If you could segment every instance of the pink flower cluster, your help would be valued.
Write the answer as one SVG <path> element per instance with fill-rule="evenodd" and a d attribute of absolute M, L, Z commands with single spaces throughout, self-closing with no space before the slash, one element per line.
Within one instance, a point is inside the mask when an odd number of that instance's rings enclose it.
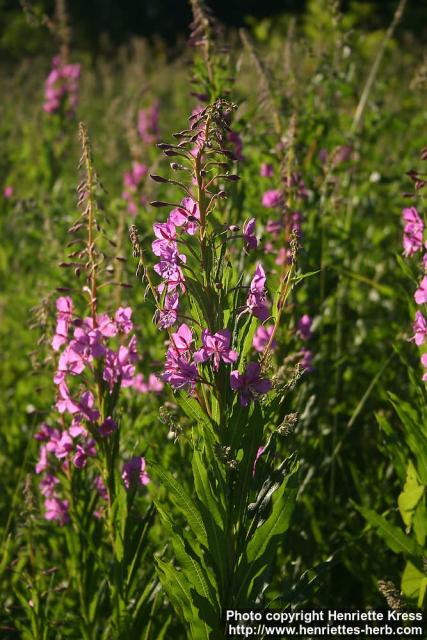
<path fill-rule="evenodd" d="M 124 190 L 122 194 L 123 199 L 127 201 L 127 207 L 128 211 L 132 216 L 136 216 L 140 205 L 146 204 L 147 200 L 146 196 L 142 191 L 144 180 L 148 172 L 148 168 L 145 164 L 134 161 L 131 170 L 124 173 L 123 180 Z"/>
<path fill-rule="evenodd" d="M 101 420 L 101 411 L 92 389 L 99 384 L 99 375 L 111 395 L 121 387 L 141 388 L 141 380 L 135 373 L 135 365 L 138 359 L 136 336 L 128 337 L 133 328 L 131 307 L 119 307 L 112 318 L 107 314 L 100 314 L 95 317 L 78 318 L 74 315 L 73 302 L 69 296 L 59 297 L 56 303 L 57 315 L 56 329 L 52 342 L 53 351 L 60 352 L 54 381 L 57 386 L 56 409 L 62 417 L 61 421 L 65 426 L 65 418 L 69 417 L 69 427 L 58 429 L 43 423 L 34 437 L 41 442 L 38 462 L 35 469 L 37 474 L 44 474 L 40 484 L 41 492 L 45 499 L 45 518 L 64 524 L 68 521 L 68 502 L 60 498 L 57 492 L 59 480 L 56 474 L 59 470 L 66 474 L 71 465 L 79 469 L 86 467 L 89 459 L 97 455 L 96 441 L 110 437 L 119 427 L 111 415 Z M 106 493 L 103 489 L 100 477 L 95 484 L 101 497 Z M 113 349 L 110 342 L 114 338 L 118 348 Z M 151 389 L 155 386 L 154 376 L 150 381 Z M 156 391 L 162 383 L 157 380 Z M 143 485 L 147 478 L 145 473 Z"/>
<path fill-rule="evenodd" d="M 427 242 L 423 242 L 424 227 L 424 223 L 415 207 L 402 209 L 402 218 L 404 223 L 403 240 L 404 255 L 407 257 L 412 256 L 423 249 L 427 249 Z M 424 345 L 427 335 L 427 321 L 424 315 L 421 311 L 417 310 L 415 316 L 413 327 L 414 334 L 411 338 L 419 348 Z M 427 267 L 427 252 L 425 252 L 422 259 L 422 262 L 424 274 L 414 294 L 414 298 L 417 305 L 425 305 L 427 302 L 427 275 L 425 275 Z M 427 381 L 427 353 L 421 355 L 421 362 L 424 368 L 423 381 Z"/>
<path fill-rule="evenodd" d="M 59 55 L 52 58 L 52 68 L 45 82 L 45 92 L 44 96 L 45 100 L 43 106 L 44 111 L 51 114 L 58 111 L 62 108 L 69 117 L 73 116 L 78 105 L 79 93 L 80 65 L 76 64 L 64 64 Z"/>
<path fill-rule="evenodd" d="M 404 223 L 403 241 L 404 255 L 407 257 L 412 255 L 422 249 L 423 245 L 423 240 L 424 224 L 415 207 L 403 209 L 402 216 Z"/>
<path fill-rule="evenodd" d="M 138 113 L 138 132 L 143 142 L 147 144 L 152 144 L 158 141 L 159 137 L 159 114 L 160 112 L 158 100 L 152 106 L 141 110 Z"/>
<path fill-rule="evenodd" d="M 265 289 L 266 278 L 264 270 L 261 264 L 257 264 L 254 276 L 250 284 L 246 305 L 247 310 L 263 322 L 269 317 L 269 308 L 266 295 L 266 287 Z"/>
<path fill-rule="evenodd" d="M 170 212 L 167 222 L 154 224 L 153 228 L 156 239 L 152 244 L 153 253 L 161 259 L 153 268 L 163 280 L 158 287 L 159 293 L 166 291 L 163 308 L 159 313 L 158 322 L 159 327 L 165 329 L 174 325 L 178 318 L 179 300 L 178 295 L 185 292 L 185 279 L 182 267 L 186 262 L 186 255 L 179 252 L 178 241 L 186 235 L 192 236 L 196 234 L 200 219 L 200 213 L 198 205 L 191 197 L 185 197 L 179 206 Z"/>

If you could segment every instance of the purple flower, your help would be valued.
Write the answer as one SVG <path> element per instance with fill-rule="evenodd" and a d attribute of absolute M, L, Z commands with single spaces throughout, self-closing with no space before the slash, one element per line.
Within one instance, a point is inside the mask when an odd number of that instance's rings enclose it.
<path fill-rule="evenodd" d="M 159 311 L 158 318 L 158 327 L 163 330 L 172 326 L 176 323 L 178 316 L 179 300 L 178 295 L 175 291 L 174 293 L 165 295 L 164 308 Z"/>
<path fill-rule="evenodd" d="M 133 485 L 146 485 L 151 481 L 145 469 L 146 465 L 144 457 L 137 456 L 132 458 L 123 464 L 122 478 L 127 491 Z"/>
<path fill-rule="evenodd" d="M 142 374 L 137 374 L 134 379 L 133 383 L 133 387 L 137 392 L 142 393 L 147 393 L 151 392 L 155 393 L 159 393 L 163 390 L 164 386 L 163 382 L 154 374 L 149 374 L 148 380 L 146 383 Z"/>
<path fill-rule="evenodd" d="M 108 495 L 106 487 L 101 476 L 97 475 L 94 479 L 93 485 L 96 490 L 101 498 L 102 499 L 106 501 L 108 499 Z"/>
<path fill-rule="evenodd" d="M 72 321 L 73 307 L 72 298 L 65 296 L 57 299 L 56 303 L 57 313 L 57 322 L 55 334 L 52 341 L 52 348 L 56 351 L 64 344 L 67 342 L 68 330 Z"/>
<path fill-rule="evenodd" d="M 67 412 L 73 415 L 79 412 L 80 408 L 78 404 L 74 400 L 71 396 L 65 381 L 61 381 L 58 386 L 58 398 L 56 404 L 58 411 L 62 414 Z"/>
<path fill-rule="evenodd" d="M 156 256 L 167 257 L 171 249 L 173 254 L 177 254 L 177 244 L 176 242 L 177 238 L 176 227 L 174 223 L 169 220 L 167 223 L 157 223 L 153 224 L 153 230 L 157 239 L 152 242 L 152 251 Z"/>
<path fill-rule="evenodd" d="M 82 359 L 87 362 L 92 362 L 93 358 L 99 358 L 105 355 L 105 348 L 102 343 L 102 336 L 101 331 L 96 328 L 91 330 L 89 321 L 85 321 L 82 327 L 77 327 L 74 331 L 74 340 L 70 343 L 70 347 L 75 353 L 79 354 Z"/>
<path fill-rule="evenodd" d="M 185 197 L 181 202 L 181 205 L 177 208 L 171 211 L 169 217 L 169 221 L 178 227 L 183 227 L 183 230 L 190 235 L 194 235 L 198 229 L 198 222 L 200 219 L 200 212 L 198 203 L 189 197 Z"/>
<path fill-rule="evenodd" d="M 405 222 L 403 237 L 403 241 L 404 255 L 407 257 L 414 254 L 422 248 L 424 224 L 415 207 L 403 209 L 402 214 L 403 221 Z"/>
<path fill-rule="evenodd" d="M 256 468 L 256 467 L 258 460 L 264 451 L 264 446 L 260 446 L 257 451 L 253 466 L 253 476 L 255 476 Z"/>
<path fill-rule="evenodd" d="M 99 432 L 102 437 L 107 437 L 113 433 L 117 428 L 117 424 L 109 415 L 103 422 L 99 427 Z"/>
<path fill-rule="evenodd" d="M 58 478 L 49 473 L 40 481 L 40 490 L 42 495 L 46 498 L 50 498 L 54 497 L 55 493 L 55 487 L 59 482 Z"/>
<path fill-rule="evenodd" d="M 194 391 L 195 383 L 198 377 L 198 373 L 196 365 L 189 360 L 189 354 L 180 355 L 172 346 L 168 350 L 166 356 L 165 369 L 162 375 L 162 379 L 167 382 L 175 389 L 190 387 L 190 392 Z"/>
<path fill-rule="evenodd" d="M 39 453 L 39 458 L 37 463 L 35 469 L 36 474 L 40 474 L 48 468 L 48 461 L 47 450 L 46 445 L 42 445 L 40 448 Z"/>
<path fill-rule="evenodd" d="M 260 365 L 255 362 L 249 362 L 243 375 L 236 370 L 232 371 L 230 375 L 230 380 L 231 388 L 235 391 L 239 391 L 240 397 L 240 402 L 242 406 L 247 406 L 252 399 L 256 399 L 257 396 L 267 393 L 271 388 L 271 382 L 269 379 L 261 377 Z"/>
<path fill-rule="evenodd" d="M 416 311 L 415 318 L 413 325 L 414 336 L 410 339 L 415 341 L 416 346 L 421 346 L 425 341 L 427 334 L 427 323 L 425 318 L 420 311 Z"/>
<path fill-rule="evenodd" d="M 64 380 L 67 374 L 76 376 L 82 373 L 86 367 L 82 357 L 72 349 L 73 342 L 61 353 L 58 364 L 58 368 L 54 378 L 55 384 L 58 384 Z"/>
<path fill-rule="evenodd" d="M 269 326 L 260 325 L 257 329 L 254 335 L 253 340 L 253 346 L 256 351 L 261 352 L 265 349 L 269 341 L 274 329 L 273 325 Z M 277 346 L 277 342 L 273 339 L 271 343 L 271 350 L 274 350 Z"/>
<path fill-rule="evenodd" d="M 102 336 L 107 338 L 117 336 L 118 328 L 115 323 L 108 314 L 101 314 L 96 316 L 96 329 L 98 329 Z M 86 327 L 89 323 L 92 329 L 93 327 L 93 323 L 91 318 L 85 320 Z"/>
<path fill-rule="evenodd" d="M 80 413 L 90 422 L 96 422 L 99 418 L 99 413 L 94 407 L 95 403 L 93 395 L 90 391 L 85 391 L 82 395 L 79 402 L 78 407 Z"/>
<path fill-rule="evenodd" d="M 262 163 L 260 169 L 260 175 L 263 177 L 273 177 L 274 173 L 273 167 L 271 164 L 267 163 Z"/>
<path fill-rule="evenodd" d="M 271 234 L 275 236 L 279 234 L 283 227 L 283 223 L 280 219 L 278 220 L 268 220 L 266 227 L 266 231 Z"/>
<path fill-rule="evenodd" d="M 61 432 L 56 431 L 52 435 L 46 446 L 47 451 L 54 454 L 59 460 L 67 457 L 70 452 L 73 448 L 73 443 L 72 439 L 66 430 Z"/>
<path fill-rule="evenodd" d="M 45 442 L 49 440 L 53 432 L 53 429 L 44 422 L 40 425 L 40 426 L 38 431 L 34 434 L 34 438 L 39 441 Z"/>
<path fill-rule="evenodd" d="M 262 205 L 266 208 L 273 208 L 277 207 L 281 204 L 282 200 L 282 192 L 279 190 L 267 190 L 262 197 Z"/>
<path fill-rule="evenodd" d="M 127 335 L 133 328 L 133 324 L 131 319 L 132 313 L 131 307 L 119 307 L 115 313 L 114 320 L 119 331 Z"/>
<path fill-rule="evenodd" d="M 264 321 L 268 318 L 269 314 L 266 298 L 265 285 L 266 279 L 263 267 L 259 264 L 257 264 L 254 276 L 251 282 L 247 299 L 246 304 L 248 311 L 261 320 Z"/>
<path fill-rule="evenodd" d="M 245 249 L 248 251 L 257 247 L 258 242 L 255 236 L 255 218 L 251 218 L 243 224 L 243 236 L 245 245 Z"/>
<path fill-rule="evenodd" d="M 189 351 L 193 341 L 193 337 L 191 329 L 184 323 L 180 325 L 176 333 L 172 333 L 171 342 L 176 352 L 180 354 Z"/>
<path fill-rule="evenodd" d="M 73 458 L 73 462 L 76 467 L 80 469 L 85 467 L 87 463 L 87 457 L 96 457 L 96 450 L 95 441 L 91 439 L 86 442 L 82 445 L 78 444 L 76 447 L 76 451 Z"/>
<path fill-rule="evenodd" d="M 202 338 L 203 348 L 194 353 L 194 361 L 197 363 L 205 362 L 212 357 L 214 361 L 214 369 L 218 371 L 221 359 L 225 364 L 230 364 L 236 361 L 238 357 L 238 353 L 230 349 L 231 334 L 228 328 L 217 332 L 214 335 L 210 334 L 206 329 L 202 331 Z"/>
<path fill-rule="evenodd" d="M 313 371 L 313 367 L 312 363 L 313 355 L 311 351 L 305 348 L 303 348 L 300 353 L 302 357 L 300 361 L 301 366 L 305 371 L 309 372 Z"/>
<path fill-rule="evenodd" d="M 61 500 L 56 497 L 52 497 L 46 499 L 44 503 L 45 509 L 45 519 L 49 521 L 56 521 L 62 526 L 69 521 L 69 513 L 68 515 L 69 504 L 67 500 Z"/>
<path fill-rule="evenodd" d="M 427 302 L 427 276 L 424 276 L 420 284 L 418 289 L 415 291 L 414 298 L 417 304 L 423 304 Z"/>
<path fill-rule="evenodd" d="M 309 315 L 305 314 L 299 319 L 297 324 L 298 334 L 301 339 L 305 341 L 310 339 L 312 335 L 311 326 L 312 328 L 312 319 Z"/>

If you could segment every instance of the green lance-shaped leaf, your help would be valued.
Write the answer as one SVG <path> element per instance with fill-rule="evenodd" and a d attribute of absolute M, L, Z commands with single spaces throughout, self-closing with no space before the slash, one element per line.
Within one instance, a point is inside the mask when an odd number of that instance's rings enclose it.
<path fill-rule="evenodd" d="M 199 508 L 206 530 L 208 541 L 208 547 L 214 569 L 221 589 L 225 589 L 225 570 L 224 561 L 226 554 L 226 548 L 227 542 L 225 539 L 224 529 L 225 513 L 224 508 L 220 501 L 216 496 L 208 469 L 208 460 L 197 451 L 194 452 L 192 464 L 195 488 L 199 501 Z M 219 496 L 225 491 L 223 486 L 218 486 L 217 488 Z M 221 478 L 220 485 L 223 478 Z"/>
<path fill-rule="evenodd" d="M 170 499 L 185 518 L 198 543 L 206 547 L 208 543 L 206 531 L 203 519 L 197 506 L 194 501 L 184 489 L 182 483 L 171 474 L 163 469 L 160 465 L 154 462 L 150 462 L 150 468 L 155 476 L 165 488 L 168 493 Z M 155 505 L 158 506 L 157 500 Z"/>
<path fill-rule="evenodd" d="M 289 527 L 296 500 L 298 489 L 298 464 L 294 463 L 289 473 L 279 487 L 271 496 L 272 504 L 272 510 L 270 515 L 260 526 L 256 528 L 244 551 L 235 582 L 237 590 L 236 604 L 243 606 L 250 604 L 252 597 L 252 587 L 256 579 L 259 581 L 262 574 L 266 572 L 272 563 L 278 546 L 281 542 L 284 534 Z"/>
<path fill-rule="evenodd" d="M 421 481 L 424 485 L 427 485 L 427 437 L 419 423 L 419 417 L 416 411 L 407 403 L 402 401 L 396 396 L 390 393 L 389 395 L 392 403 L 405 429 L 407 444 L 415 457 L 417 470 Z"/>
<path fill-rule="evenodd" d="M 156 565 L 160 581 L 164 590 L 181 620 L 186 623 L 189 633 L 189 637 L 195 639 L 199 638 L 202 640 L 210 638 L 210 632 L 209 628 L 205 622 L 198 617 L 197 611 L 193 605 L 193 600 L 191 592 L 191 585 L 183 573 L 176 568 L 171 562 L 165 562 L 159 558 L 155 558 Z"/>
<path fill-rule="evenodd" d="M 396 553 L 401 553 L 416 566 L 419 570 L 423 571 L 422 560 L 424 553 L 423 548 L 412 538 L 408 536 L 399 528 L 387 522 L 385 518 L 372 510 L 364 507 L 357 506 L 358 510 L 371 526 L 373 526 L 377 532 L 383 539 L 391 550 Z"/>
<path fill-rule="evenodd" d="M 411 461 L 409 463 L 407 469 L 407 478 L 402 492 L 399 496 L 398 501 L 399 510 L 406 528 L 411 526 L 414 513 L 417 505 L 424 493 L 424 487 L 419 483 L 415 469 Z"/>
<path fill-rule="evenodd" d="M 424 573 L 418 570 L 411 562 L 407 562 L 402 576 L 401 585 L 401 589 L 403 593 L 408 599 L 417 601 L 417 607 L 422 608 L 427 587 L 427 578 Z"/>
<path fill-rule="evenodd" d="M 169 515 L 160 504 L 158 509 L 165 529 L 169 535 L 173 548 L 180 575 L 184 576 L 188 587 L 187 591 L 191 601 L 192 608 L 196 610 L 194 614 L 203 620 L 209 633 L 213 630 L 219 631 L 219 623 L 220 617 L 219 610 L 218 595 L 211 571 L 207 566 L 203 557 L 204 552 L 190 532 L 180 529 L 174 525 Z M 181 589 L 182 581 L 178 584 L 163 585 L 166 591 Z"/>

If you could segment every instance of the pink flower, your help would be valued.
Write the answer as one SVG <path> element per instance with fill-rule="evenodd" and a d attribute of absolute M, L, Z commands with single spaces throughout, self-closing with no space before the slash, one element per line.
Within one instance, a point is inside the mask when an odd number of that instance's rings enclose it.
<path fill-rule="evenodd" d="M 76 447 L 76 451 L 73 458 L 73 462 L 76 467 L 80 469 L 85 467 L 87 463 L 87 457 L 96 457 L 96 449 L 95 442 L 92 438 L 81 445 L 79 443 Z"/>
<path fill-rule="evenodd" d="M 280 190 L 268 190 L 263 194 L 262 199 L 262 205 L 266 208 L 273 208 L 277 207 L 281 204 L 282 200 L 282 194 Z"/>
<path fill-rule="evenodd" d="M 170 384 L 175 389 L 190 387 L 190 392 L 193 392 L 198 375 L 197 368 L 195 364 L 189 361 L 189 355 L 185 353 L 181 356 L 171 345 L 166 355 L 165 369 L 162 375 L 162 379 Z"/>
<path fill-rule="evenodd" d="M 117 430 L 117 423 L 109 416 L 108 416 L 99 427 L 99 432 L 102 437 L 106 437 L 110 436 L 113 432 Z"/>
<path fill-rule="evenodd" d="M 264 270 L 261 264 L 257 264 L 254 276 L 250 285 L 248 297 L 246 302 L 247 310 L 262 321 L 264 321 L 268 318 L 269 314 L 266 297 L 265 285 L 266 279 Z"/>
<path fill-rule="evenodd" d="M 99 418 L 99 412 L 94 407 L 95 403 L 93 394 L 89 391 L 85 391 L 82 395 L 80 399 L 78 407 L 81 414 L 90 422 L 96 422 Z"/>
<path fill-rule="evenodd" d="M 420 311 L 416 311 L 415 318 L 413 325 L 414 336 L 410 339 L 415 341 L 416 346 L 421 346 L 425 341 L 427 334 L 427 323 L 425 318 Z"/>
<path fill-rule="evenodd" d="M 122 478 L 126 489 L 129 490 L 132 485 L 139 485 L 143 486 L 149 484 L 150 479 L 146 471 L 146 467 L 145 458 L 138 456 L 132 458 L 123 464 Z"/>
<path fill-rule="evenodd" d="M 312 359 L 313 359 L 313 355 L 311 351 L 305 348 L 303 348 L 300 353 L 302 357 L 300 361 L 301 366 L 305 371 L 310 372 L 313 370 Z"/>
<path fill-rule="evenodd" d="M 102 335 L 100 329 L 90 329 L 90 323 L 85 321 L 82 327 L 77 327 L 74 331 L 74 339 L 70 344 L 70 348 L 82 358 L 86 362 L 92 362 L 93 358 L 99 358 L 105 355 L 105 348 L 102 342 Z"/>
<path fill-rule="evenodd" d="M 176 323 L 178 315 L 179 301 L 178 295 L 175 291 L 174 293 L 165 295 L 164 308 L 159 311 L 158 322 L 158 327 L 163 330 L 172 326 Z"/>
<path fill-rule="evenodd" d="M 47 450 L 46 445 L 42 445 L 40 448 L 39 453 L 39 458 L 37 463 L 35 469 L 36 474 L 40 474 L 48 468 L 48 461 Z"/>
<path fill-rule="evenodd" d="M 266 227 L 266 231 L 271 234 L 275 236 L 279 234 L 283 227 L 282 221 L 280 220 L 268 220 Z"/>
<path fill-rule="evenodd" d="M 181 202 L 181 206 L 173 210 L 172 210 L 169 216 L 169 222 L 173 223 L 177 227 L 183 227 L 183 230 L 190 235 L 194 235 L 198 229 L 198 222 L 200 219 L 200 212 L 198 203 L 189 197 L 185 197 Z"/>
<path fill-rule="evenodd" d="M 425 382 L 427 382 L 427 353 L 424 353 L 421 357 L 421 362 L 425 370 L 422 379 Z"/>
<path fill-rule="evenodd" d="M 60 460 L 68 456 L 68 454 L 72 451 L 73 447 L 73 443 L 72 439 L 67 431 L 64 431 L 60 433 L 53 434 L 46 446 L 48 452 L 52 453 Z"/>
<path fill-rule="evenodd" d="M 256 351 L 261 352 L 265 349 L 268 343 L 273 332 L 274 327 L 272 325 L 267 327 L 268 326 L 260 325 L 257 329 L 254 335 L 253 340 L 253 346 Z M 277 346 L 277 342 L 273 339 L 271 346 L 271 350 L 274 350 Z"/>
<path fill-rule="evenodd" d="M 62 526 L 69 521 L 69 513 L 68 515 L 69 504 L 67 500 L 61 500 L 55 497 L 46 499 L 44 504 L 45 508 L 45 519 L 49 521 L 56 521 Z"/>
<path fill-rule="evenodd" d="M 309 315 L 305 314 L 299 319 L 297 324 L 298 332 L 297 332 L 300 338 L 305 341 L 311 338 L 312 334 L 311 328 L 312 326 L 312 319 Z"/>
<path fill-rule="evenodd" d="M 142 374 L 137 374 L 135 377 L 132 385 L 135 390 L 140 393 L 147 393 L 151 392 L 155 393 L 159 393 L 163 390 L 164 386 L 163 382 L 154 374 L 149 374 L 148 380 L 146 383 Z"/>
<path fill-rule="evenodd" d="M 175 224 L 169 220 L 167 223 L 157 223 L 153 224 L 153 230 L 157 239 L 152 242 L 152 252 L 157 256 L 166 257 L 171 250 L 174 255 L 178 253 L 177 245 L 176 241 L 177 237 L 176 228 Z"/>
<path fill-rule="evenodd" d="M 418 289 L 415 291 L 414 298 L 417 304 L 423 304 L 427 302 L 427 276 L 424 276 L 420 284 Z"/>
<path fill-rule="evenodd" d="M 218 371 L 221 359 L 225 364 L 230 364 L 236 361 L 238 357 L 238 353 L 230 349 L 231 334 L 228 328 L 217 332 L 214 335 L 210 334 L 206 329 L 202 331 L 202 338 L 203 348 L 194 353 L 194 361 L 197 363 L 201 363 L 205 362 L 212 357 L 214 361 L 214 369 Z"/>
<path fill-rule="evenodd" d="M 103 337 L 114 337 L 116 334 L 117 336 L 118 328 L 115 323 L 108 314 L 101 314 L 96 316 L 96 327 L 99 331 Z M 92 319 L 88 319 L 84 322 L 93 327 L 93 322 L 87 323 L 87 321 Z"/>
<path fill-rule="evenodd" d="M 9 185 L 4 186 L 3 195 L 5 199 L 9 199 L 12 198 L 14 191 L 13 187 Z"/>
<path fill-rule="evenodd" d="M 56 303 L 57 315 L 57 320 L 56 331 L 52 341 L 52 347 L 56 352 L 63 344 L 67 343 L 67 339 L 69 327 L 72 321 L 73 311 L 73 303 L 71 298 L 67 296 L 64 296 L 57 299 Z"/>
<path fill-rule="evenodd" d="M 273 166 L 270 164 L 266 163 L 262 163 L 260 169 L 260 175 L 263 177 L 273 177 L 274 173 Z"/>
<path fill-rule="evenodd" d="M 106 500 L 108 499 L 108 493 L 105 485 L 103 481 L 101 476 L 97 475 L 99 476 L 96 476 L 93 483 L 94 487 L 101 498 L 101 499 Z"/>
<path fill-rule="evenodd" d="M 40 426 L 38 431 L 34 434 L 34 438 L 39 441 L 48 441 L 51 436 L 53 432 L 53 429 L 44 422 L 40 425 Z"/>
<path fill-rule="evenodd" d="M 253 466 L 253 476 L 255 476 L 256 468 L 256 467 L 258 460 L 264 451 L 265 448 L 262 446 L 260 446 L 257 451 Z"/>
<path fill-rule="evenodd" d="M 133 328 L 133 324 L 131 319 L 132 311 L 131 307 L 119 307 L 116 312 L 114 318 L 117 327 L 119 331 L 127 335 Z"/>
<path fill-rule="evenodd" d="M 46 498 L 51 498 L 55 496 L 55 487 L 59 482 L 58 478 L 49 473 L 40 481 L 40 490 L 42 495 Z"/>
<path fill-rule="evenodd" d="M 56 404 L 57 408 L 60 414 L 67 412 L 73 415 L 79 412 L 80 408 L 78 404 L 73 399 L 70 395 L 68 388 L 65 381 L 61 381 L 58 386 L 58 398 Z"/>
<path fill-rule="evenodd" d="M 403 209 L 402 214 L 403 221 L 405 222 L 403 237 L 403 241 L 404 255 L 407 257 L 414 254 L 422 248 L 424 224 L 415 207 Z"/>
<path fill-rule="evenodd" d="M 245 249 L 248 251 L 257 247 L 258 242 L 255 236 L 255 218 L 251 218 L 245 222 L 243 226 L 243 236 L 245 245 Z"/>
<path fill-rule="evenodd" d="M 251 362 L 247 366 L 245 371 L 242 375 L 236 370 L 232 371 L 230 375 L 230 380 L 231 388 L 235 391 L 239 391 L 240 397 L 240 402 L 242 406 L 247 406 L 252 399 L 256 399 L 257 395 L 262 395 L 268 392 L 271 388 L 271 382 L 269 379 L 261 377 L 260 367 L 259 363 Z"/>
<path fill-rule="evenodd" d="M 171 339 L 171 343 L 178 354 L 184 353 L 190 350 L 191 343 L 193 342 L 193 338 L 191 329 L 184 323 L 180 325 L 176 333 L 172 333 Z"/>
<path fill-rule="evenodd" d="M 55 384 L 58 384 L 64 380 L 67 374 L 75 376 L 81 374 L 85 368 L 85 363 L 78 353 L 75 352 L 72 348 L 72 343 L 64 349 L 59 359 L 58 368 L 54 378 Z"/>

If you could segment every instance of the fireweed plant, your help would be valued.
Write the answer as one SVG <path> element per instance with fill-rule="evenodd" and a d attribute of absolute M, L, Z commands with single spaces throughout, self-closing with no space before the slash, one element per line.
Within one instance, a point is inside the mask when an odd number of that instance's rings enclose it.
<path fill-rule="evenodd" d="M 367 508 L 361 508 L 362 514 L 391 550 L 404 558 L 404 566 L 400 581 L 400 605 L 423 608 L 425 604 L 427 585 L 426 557 L 427 521 L 426 496 L 427 480 L 427 408 L 425 386 L 427 379 L 427 355 L 426 351 L 427 329 L 426 311 L 427 297 L 427 241 L 425 237 L 425 220 L 423 191 L 427 185 L 426 174 L 412 169 L 408 174 L 414 185 L 414 192 L 405 194 L 406 198 L 412 200 L 412 206 L 404 207 L 401 214 L 403 227 L 402 241 L 404 257 L 399 256 L 400 266 L 413 284 L 409 306 L 413 320 L 410 340 L 418 350 L 423 372 L 404 356 L 401 344 L 396 349 L 407 369 L 413 395 L 411 402 L 390 391 L 388 395 L 398 420 L 397 431 L 385 414 L 378 414 L 377 418 L 385 444 L 385 449 L 403 486 L 398 498 L 399 523 L 397 524 Z M 427 148 L 420 153 L 423 161 L 427 161 Z M 387 594 L 380 583 L 378 587 L 388 601 Z M 388 580 L 389 588 L 394 585 Z"/>
<path fill-rule="evenodd" d="M 93 639 L 100 631 L 100 625 L 117 638 L 133 637 L 134 628 L 150 628 L 149 612 L 156 584 L 149 566 L 146 573 L 141 572 L 141 563 L 147 551 L 147 536 L 153 520 L 153 508 L 140 498 L 150 481 L 144 457 L 137 454 L 125 454 L 121 449 L 120 400 L 126 389 L 139 392 L 158 391 L 163 385 L 153 374 L 146 384 L 135 368 L 139 359 L 130 306 L 119 306 L 111 316 L 102 310 L 103 294 L 112 286 L 126 286 L 114 280 L 114 257 L 108 254 L 114 246 L 105 235 L 103 215 L 97 205 L 97 195 L 100 185 L 92 163 L 90 144 L 85 126 L 80 124 L 80 137 L 83 151 L 81 161 L 83 178 L 78 188 L 78 203 L 82 213 L 69 230 L 71 237 L 68 259 L 61 266 L 75 271 L 76 276 L 83 279 L 82 289 L 62 287 L 56 301 L 57 319 L 52 345 L 57 364 L 53 380 L 56 387 L 56 400 L 52 413 L 40 426 L 35 435 L 40 444 L 39 457 L 35 468 L 44 505 L 44 518 L 63 529 L 66 543 L 66 561 L 71 581 L 79 597 L 80 625 L 81 638 Z"/>
<path fill-rule="evenodd" d="M 265 270 L 259 261 L 249 279 L 237 266 L 242 252 L 249 254 L 257 245 L 255 219 L 249 219 L 240 226 L 224 223 L 221 205 L 227 197 L 226 185 L 240 180 L 231 168 L 236 156 L 229 150 L 230 122 L 235 105 L 220 99 L 190 116 L 189 128 L 176 134 L 177 144 L 159 143 L 165 155 L 173 160 L 171 167 L 178 175 L 188 175 L 187 181 L 152 175 L 154 181 L 176 186 L 184 197 L 180 202 L 153 201 L 154 208 L 171 208 L 167 218 L 155 223 L 152 250 L 157 263 L 150 269 L 135 226 L 130 228 L 130 236 L 143 278 L 154 300 L 156 310 L 154 318 L 159 329 L 168 332 L 163 379 L 174 391 L 177 404 L 191 422 L 191 461 L 193 489 L 187 490 L 180 479 L 154 461 L 149 464 L 155 503 L 163 524 L 170 536 L 174 557 L 169 561 L 157 556 L 156 567 L 162 586 L 191 637 L 223 638 L 223 615 L 226 608 L 262 606 L 276 550 L 289 526 L 297 492 L 297 464 L 294 453 L 278 460 L 275 453 L 278 439 L 289 431 L 298 417 L 287 412 L 287 396 L 301 374 L 299 365 L 286 380 L 272 358 L 276 333 L 281 327 L 290 293 L 300 278 L 296 273 L 297 238 L 295 233 L 292 245 L 292 258 L 285 269 L 277 292 L 270 298 Z M 168 495 L 184 520 L 172 518 L 170 510 L 155 488 L 161 485 L 167 488 Z M 267 331 L 264 323 L 269 323 L 272 329 Z"/>

